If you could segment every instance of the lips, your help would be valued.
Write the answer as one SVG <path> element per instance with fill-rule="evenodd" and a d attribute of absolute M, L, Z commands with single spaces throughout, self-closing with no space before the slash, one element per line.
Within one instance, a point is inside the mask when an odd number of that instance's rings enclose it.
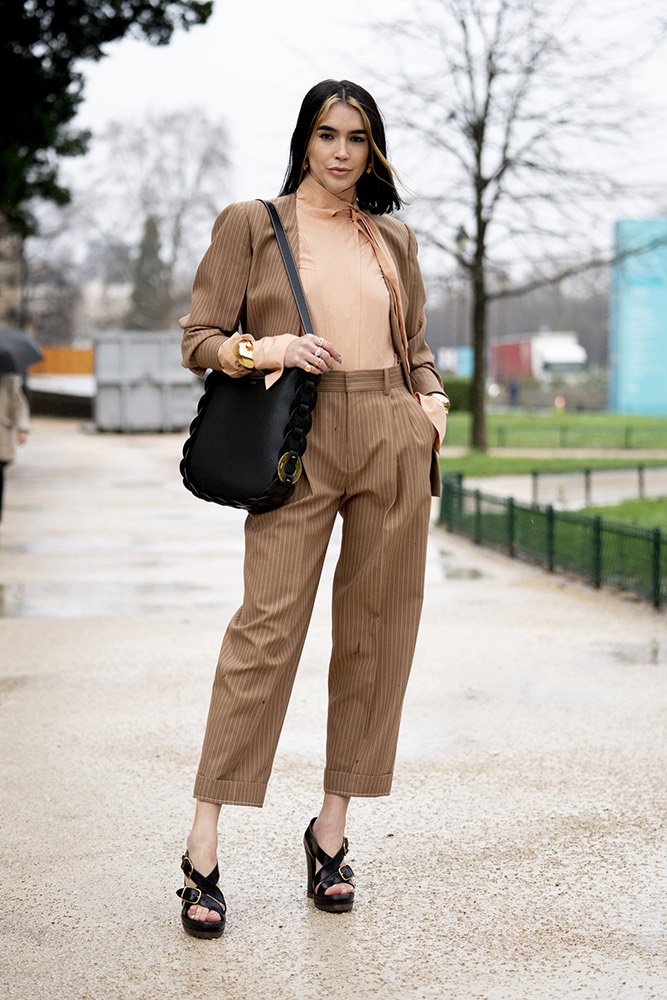
<path fill-rule="evenodd" d="M 337 176 L 347 176 L 350 172 L 350 170 L 345 168 L 339 168 L 333 167 L 335 168 L 329 168 L 329 172 Z"/>

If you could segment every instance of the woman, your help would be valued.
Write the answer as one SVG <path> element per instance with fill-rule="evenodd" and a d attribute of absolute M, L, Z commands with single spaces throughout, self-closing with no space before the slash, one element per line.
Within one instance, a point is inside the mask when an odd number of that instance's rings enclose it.
<path fill-rule="evenodd" d="M 288 233 L 313 317 L 315 335 L 303 335 L 268 215 L 260 201 L 231 205 L 215 221 L 212 242 L 197 271 L 190 314 L 183 319 L 183 365 L 200 374 L 210 367 L 241 377 L 253 368 L 265 371 L 267 388 L 290 366 L 322 371 L 301 479 L 284 507 L 246 519 L 245 601 L 230 623 L 221 648 L 195 791 L 196 813 L 183 861 L 182 917 L 185 930 L 196 936 L 217 937 L 225 927 L 225 902 L 217 883 L 217 822 L 222 802 L 261 806 L 311 613 L 327 545 L 337 513 L 343 516 L 343 534 L 333 591 L 333 645 L 329 673 L 329 704 L 323 805 L 304 836 L 309 875 L 307 892 L 319 909 L 336 912 L 352 909 L 354 895 L 353 873 L 346 864 L 345 818 L 350 796 L 389 795 L 402 703 L 413 655 L 421 607 L 431 491 L 439 493 L 437 458 L 449 404 L 424 338 L 424 295 L 413 232 L 386 214 L 400 206 L 379 110 L 369 92 L 348 81 L 326 80 L 305 96 L 292 139 L 290 161 L 283 188 L 275 203 Z"/>
<path fill-rule="evenodd" d="M 2 516 L 4 481 L 4 467 L 15 459 L 17 444 L 22 445 L 27 439 L 30 424 L 28 403 L 21 387 L 21 376 L 17 374 L 0 374 L 0 521 Z"/>

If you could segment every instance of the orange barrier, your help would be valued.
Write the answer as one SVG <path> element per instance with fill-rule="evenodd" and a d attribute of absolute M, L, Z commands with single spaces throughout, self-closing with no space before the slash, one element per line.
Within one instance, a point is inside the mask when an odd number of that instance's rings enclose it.
<path fill-rule="evenodd" d="M 93 374 L 94 370 L 93 361 L 93 348 L 53 347 L 43 346 L 41 349 L 44 360 L 30 367 L 30 374 Z"/>

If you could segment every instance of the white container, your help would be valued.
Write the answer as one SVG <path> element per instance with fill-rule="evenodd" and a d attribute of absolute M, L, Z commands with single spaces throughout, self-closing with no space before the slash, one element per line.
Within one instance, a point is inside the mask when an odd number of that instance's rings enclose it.
<path fill-rule="evenodd" d="M 181 333 L 174 331 L 123 331 L 104 331 L 94 336 L 96 388 L 94 414 L 97 430 L 130 432 L 175 431 L 187 428 L 196 411 L 197 401 L 203 390 L 203 382 L 181 366 Z"/>

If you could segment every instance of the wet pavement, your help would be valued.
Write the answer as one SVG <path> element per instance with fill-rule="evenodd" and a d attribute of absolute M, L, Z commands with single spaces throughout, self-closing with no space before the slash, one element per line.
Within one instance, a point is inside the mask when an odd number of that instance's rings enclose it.
<path fill-rule="evenodd" d="M 666 877 L 667 619 L 641 602 L 550 575 L 434 529 L 430 542 L 423 623 L 406 705 L 393 793 L 389 798 L 353 801 L 349 816 L 350 859 L 358 874 L 358 896 L 353 913 L 335 916 L 314 911 L 305 894 L 302 831 L 317 809 L 323 755 L 330 589 L 337 537 L 333 541 L 264 809 L 223 808 L 220 858 L 230 917 L 222 940 L 202 943 L 184 936 L 178 917 L 178 863 L 191 812 L 190 795 L 216 655 L 225 622 L 240 601 L 243 514 L 197 501 L 180 485 L 177 468 L 182 436 L 84 434 L 77 422 L 40 419 L 18 464 L 7 473 L 5 514 L 0 534 L 0 725 L 5 893 L 0 999 L 74 1000 L 203 998 L 313 1000 L 341 995 L 409 1000 L 645 1000 L 667 997 Z"/>

